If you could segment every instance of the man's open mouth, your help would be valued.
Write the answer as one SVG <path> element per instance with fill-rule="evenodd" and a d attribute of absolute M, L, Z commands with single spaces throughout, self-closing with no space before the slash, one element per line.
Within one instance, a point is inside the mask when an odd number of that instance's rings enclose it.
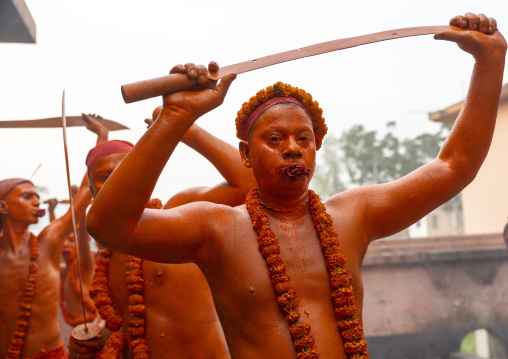
<path fill-rule="evenodd" d="M 35 212 L 35 216 L 39 218 L 44 216 L 46 212 L 45 209 L 39 209 Z"/>

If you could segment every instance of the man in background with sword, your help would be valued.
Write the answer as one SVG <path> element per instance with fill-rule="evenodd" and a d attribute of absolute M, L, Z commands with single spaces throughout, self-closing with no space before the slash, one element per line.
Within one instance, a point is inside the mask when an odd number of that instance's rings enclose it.
<path fill-rule="evenodd" d="M 326 130 L 320 109 L 310 96 L 301 90 L 279 83 L 260 92 L 241 108 L 237 118 L 237 133 L 241 140 L 240 150 L 245 166 L 252 168 L 258 187 L 247 196 L 246 206 L 235 208 L 200 202 L 158 212 L 144 209 L 159 176 L 180 138 L 195 120 L 221 104 L 236 75 L 226 75 L 213 90 L 183 91 L 164 96 L 162 112 L 156 122 L 139 141 L 108 180 L 95 200 L 88 216 L 88 229 L 92 236 L 108 248 L 154 261 L 171 263 L 194 262 L 201 268 L 210 285 L 232 358 L 368 358 L 362 325 L 363 290 L 361 265 L 369 243 L 402 230 L 457 194 L 473 180 L 487 154 L 494 129 L 505 62 L 506 42 L 493 19 L 470 13 L 452 18 L 449 29 L 435 35 L 436 39 L 456 42 L 461 49 L 473 55 L 475 63 L 468 94 L 454 127 L 436 159 L 402 178 L 390 183 L 360 187 L 340 193 L 327 200 L 325 208 L 316 195 L 307 190 L 315 165 L 315 156 Z M 172 71 L 187 74 L 201 84 L 207 83 L 207 68 L 188 64 Z"/>
<path fill-rule="evenodd" d="M 63 242 L 73 230 L 72 218 L 70 209 L 61 217 L 53 221 L 41 231 L 37 237 L 29 232 L 29 225 L 37 223 L 39 218 L 45 214 L 40 208 L 40 200 L 34 185 L 31 181 L 19 178 L 13 178 L 0 181 L 0 301 L 0 358 L 43 358 L 48 359 L 69 357 L 62 344 L 58 317 L 60 286 L 60 262 Z M 88 177 L 86 175 L 74 200 L 74 208 L 77 219 L 82 217 L 91 200 Z M 87 128 L 98 135 L 98 143 L 107 140 L 107 130 L 98 122 L 94 120 L 88 124 Z"/>
<path fill-rule="evenodd" d="M 132 358 L 153 358 L 226 359 L 230 356 L 218 323 L 210 289 L 200 269 L 193 263 L 179 264 L 155 263 L 118 253 L 101 250 L 97 261 L 98 265 L 94 278 L 94 285 L 91 292 L 99 311 L 103 314 L 108 329 L 115 329 L 116 335 L 109 338 L 104 347 L 113 350 L 115 341 L 119 338 L 124 340 L 124 345 L 115 347 L 115 357 Z M 221 174 L 227 182 L 211 187 L 196 187 L 179 192 L 168 200 L 164 208 L 171 208 L 195 201 L 206 201 L 233 206 L 243 204 L 247 192 L 256 184 L 251 171 L 243 166 L 239 155 L 235 148 L 210 134 L 195 124 L 182 136 L 181 141 L 205 157 Z M 97 195 L 107 179 L 133 146 L 122 141 L 108 141 L 91 150 L 87 158 L 87 165 L 93 196 Z M 80 341 L 71 337 L 69 346 L 71 358 L 92 358 L 104 345 L 99 341 Z M 133 316 L 129 282 L 142 283 L 136 295 L 145 309 Z M 135 281 L 125 268 L 138 262 L 140 268 Z M 150 125 L 158 118 L 161 108 L 154 110 L 152 121 L 146 120 Z M 133 317 L 142 324 L 133 327 Z M 152 199 L 147 207 L 156 208 Z M 110 299 L 112 307 L 107 307 L 107 295 Z M 120 317 L 124 325 L 114 324 Z M 119 316 L 115 320 L 112 309 Z"/>

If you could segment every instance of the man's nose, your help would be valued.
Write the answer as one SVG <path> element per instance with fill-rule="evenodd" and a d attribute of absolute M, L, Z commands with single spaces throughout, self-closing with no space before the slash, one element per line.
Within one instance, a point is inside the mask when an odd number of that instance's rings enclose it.
<path fill-rule="evenodd" d="M 284 157 L 289 158 L 299 158 L 302 156 L 301 151 L 301 149 L 298 143 L 295 138 L 288 138 L 286 141 L 286 146 L 284 150 Z"/>

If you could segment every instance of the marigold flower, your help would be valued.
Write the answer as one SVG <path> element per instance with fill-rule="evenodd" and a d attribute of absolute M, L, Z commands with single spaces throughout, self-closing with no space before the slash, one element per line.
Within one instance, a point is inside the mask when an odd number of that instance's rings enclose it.
<path fill-rule="evenodd" d="M 350 329 L 342 331 L 341 334 L 342 338 L 346 341 L 361 340 L 363 335 L 363 329 L 360 325 L 359 327 L 354 327 Z"/>
<path fill-rule="evenodd" d="M 337 325 L 339 329 L 340 332 L 350 329 L 354 327 L 358 327 L 362 325 L 361 324 L 358 318 L 354 318 L 348 319 L 344 318 L 344 319 L 338 322 Z"/>
<path fill-rule="evenodd" d="M 345 352 L 348 353 L 353 353 L 362 351 L 366 351 L 366 341 L 363 339 L 359 341 L 349 341 L 344 343 Z"/>
<path fill-rule="evenodd" d="M 286 272 L 286 267 L 285 263 L 281 263 L 270 266 L 269 267 L 269 271 L 270 275 L 283 274 Z"/>
<path fill-rule="evenodd" d="M 143 286 L 144 282 L 141 284 L 131 284 L 128 286 L 129 292 L 134 293 L 138 293 L 142 292 L 143 288 Z"/>
<path fill-rule="evenodd" d="M 294 340 L 294 345 L 298 352 L 299 351 L 304 350 L 308 348 L 310 348 L 315 344 L 315 340 L 313 336 L 307 335 L 307 336 L 297 339 Z"/>
<path fill-rule="evenodd" d="M 330 277 L 330 281 L 331 283 L 332 289 L 336 289 L 349 285 L 349 278 L 346 274 L 338 275 L 333 275 L 333 272 Z"/>
<path fill-rule="evenodd" d="M 308 351 L 302 352 L 297 353 L 297 359 L 315 359 L 319 358 L 319 355 L 316 349 L 309 349 Z"/>
<path fill-rule="evenodd" d="M 310 332 L 310 325 L 306 324 L 296 324 L 296 323 L 291 325 L 289 329 L 291 335 L 293 339 L 297 339 L 309 334 Z"/>
<path fill-rule="evenodd" d="M 142 295 L 138 294 L 133 294 L 129 296 L 128 300 L 130 305 L 134 305 L 143 304 L 144 300 Z"/>
<path fill-rule="evenodd" d="M 143 336 L 145 330 L 144 325 L 139 327 L 130 326 L 128 327 L 128 331 L 130 332 L 132 337 L 139 337 Z"/>
<path fill-rule="evenodd" d="M 292 290 L 289 291 L 289 292 L 281 294 L 281 295 L 276 298 L 277 302 L 280 306 L 284 308 L 288 307 L 293 308 L 297 307 L 298 303 L 298 300 L 296 296 L 296 291 Z"/>
<path fill-rule="evenodd" d="M 286 282 L 280 282 L 275 285 L 275 291 L 277 296 L 278 296 L 283 293 L 288 291 L 292 288 L 290 282 L 288 281 L 284 281 Z"/>
<path fill-rule="evenodd" d="M 144 282 L 144 280 L 138 276 L 130 275 L 128 275 L 126 279 L 127 286 L 128 285 L 142 285 Z"/>
<path fill-rule="evenodd" d="M 142 326 L 146 323 L 145 322 L 144 318 L 136 316 L 134 316 L 128 321 L 128 325 L 130 326 L 137 327 Z"/>
<path fill-rule="evenodd" d="M 335 308 L 334 313 L 335 311 L 335 316 L 340 319 L 340 318 L 344 318 L 348 317 L 353 316 L 356 314 L 356 306 L 352 305 L 346 305 L 348 306 L 338 307 L 340 308 Z"/>
<path fill-rule="evenodd" d="M 263 255 L 265 258 L 270 256 L 271 255 L 276 254 L 280 254 L 280 247 L 277 245 L 270 245 L 272 246 L 262 247 L 261 251 Z"/>
<path fill-rule="evenodd" d="M 289 276 L 285 273 L 281 273 L 277 274 L 273 274 L 271 280 L 272 280 L 272 284 L 274 284 L 274 285 L 281 282 L 287 282 L 290 280 Z"/>

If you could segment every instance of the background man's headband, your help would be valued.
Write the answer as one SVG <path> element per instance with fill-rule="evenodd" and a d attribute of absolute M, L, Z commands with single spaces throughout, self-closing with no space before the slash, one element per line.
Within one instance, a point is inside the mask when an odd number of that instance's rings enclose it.
<path fill-rule="evenodd" d="M 115 140 L 111 140 L 102 143 L 96 146 L 92 149 L 89 152 L 86 159 L 87 172 L 90 179 L 92 169 L 95 163 L 100 159 L 108 155 L 116 153 L 128 153 L 132 149 L 134 145 L 127 141 Z"/>
<path fill-rule="evenodd" d="M 0 200 L 3 200 L 11 190 L 19 184 L 27 182 L 32 183 L 31 181 L 26 179 L 20 178 L 9 178 L 11 179 L 7 179 L 0 181 Z"/>

